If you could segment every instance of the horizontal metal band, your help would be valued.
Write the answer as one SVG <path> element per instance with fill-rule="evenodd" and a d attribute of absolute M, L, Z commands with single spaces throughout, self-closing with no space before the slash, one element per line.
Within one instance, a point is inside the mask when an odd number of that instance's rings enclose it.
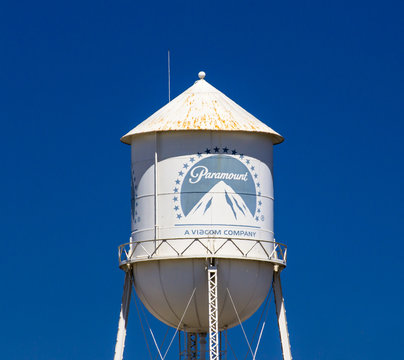
<path fill-rule="evenodd" d="M 252 260 L 269 262 L 280 265 L 286 266 L 287 254 L 287 249 L 286 245 L 272 241 L 264 240 L 233 238 L 217 238 L 206 237 L 202 238 L 197 238 L 183 239 L 179 238 L 171 239 L 146 240 L 130 242 L 119 246 L 118 250 L 120 267 L 129 264 L 142 261 L 170 259 L 201 258 L 209 258 L 214 257 L 219 258 Z"/>

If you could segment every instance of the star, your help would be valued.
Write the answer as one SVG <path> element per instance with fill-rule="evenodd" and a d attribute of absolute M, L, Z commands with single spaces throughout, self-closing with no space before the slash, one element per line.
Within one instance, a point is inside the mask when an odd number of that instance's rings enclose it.
<path fill-rule="evenodd" d="M 223 147 L 223 152 L 226 153 L 228 153 L 228 149 L 229 150 L 226 146 L 224 149 Z"/>
<path fill-rule="evenodd" d="M 184 174 L 181 170 L 179 173 L 178 171 L 179 176 L 182 176 Z"/>
<path fill-rule="evenodd" d="M 248 158 L 246 161 L 247 164 L 250 164 L 250 160 Z"/>
<path fill-rule="evenodd" d="M 236 155 L 237 153 L 237 151 L 236 150 L 232 150 L 232 155 Z"/>
<path fill-rule="evenodd" d="M 261 206 L 262 205 L 262 201 L 260 201 L 257 203 Z"/>
<path fill-rule="evenodd" d="M 251 170 L 254 171 L 255 169 L 255 167 L 253 166 L 251 166 Z"/>
<path fill-rule="evenodd" d="M 195 158 L 193 157 L 192 158 L 191 156 L 190 161 L 192 164 L 195 160 Z"/>
<path fill-rule="evenodd" d="M 259 219 L 257 215 L 255 218 L 256 221 L 259 221 Z"/>
<path fill-rule="evenodd" d="M 260 213 L 262 211 L 259 209 L 257 209 L 257 213 Z"/>
<path fill-rule="evenodd" d="M 178 185 L 180 184 L 180 180 L 178 179 L 174 182 Z"/>
<path fill-rule="evenodd" d="M 216 146 L 214 149 L 215 153 L 218 153 L 220 149 Z"/>
<path fill-rule="evenodd" d="M 257 178 L 259 176 L 256 174 L 254 174 L 254 178 Z"/>
<path fill-rule="evenodd" d="M 174 193 L 178 193 L 178 188 L 177 187 L 173 189 Z"/>
<path fill-rule="evenodd" d="M 210 154 L 211 152 L 211 150 L 207 148 L 205 151 L 206 154 Z"/>
<path fill-rule="evenodd" d="M 241 154 L 239 155 L 240 159 L 243 159 L 245 157 L 243 156 L 245 155 Z"/>
<path fill-rule="evenodd" d="M 258 196 L 261 196 L 261 192 L 258 192 Z"/>
<path fill-rule="evenodd" d="M 181 214 L 177 214 L 177 218 L 180 219 L 181 219 L 182 215 Z"/>
<path fill-rule="evenodd" d="M 257 183 L 257 187 L 260 187 L 260 183 Z"/>
<path fill-rule="evenodd" d="M 179 206 L 175 206 L 174 209 L 176 211 L 180 210 L 179 209 Z"/>
<path fill-rule="evenodd" d="M 173 197 L 173 201 L 176 202 L 178 201 L 178 197 L 174 196 L 176 197 Z"/>
<path fill-rule="evenodd" d="M 197 154 L 197 155 L 199 159 L 202 155 L 199 151 Z"/>
<path fill-rule="evenodd" d="M 186 170 L 189 166 L 186 162 L 183 166 Z"/>

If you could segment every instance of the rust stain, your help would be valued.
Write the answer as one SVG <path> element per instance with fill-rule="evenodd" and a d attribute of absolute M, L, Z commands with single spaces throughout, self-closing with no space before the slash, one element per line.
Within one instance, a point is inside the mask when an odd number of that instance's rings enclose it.
<path fill-rule="evenodd" d="M 153 131 L 182 130 L 228 130 L 254 131 L 269 133 L 275 135 L 281 142 L 283 138 L 263 123 L 261 122 L 204 81 L 205 82 L 198 82 L 184 93 L 175 99 L 139 125 L 126 135 L 125 137 L 135 134 L 145 133 Z M 196 92 L 193 92 L 193 87 L 197 87 Z"/>

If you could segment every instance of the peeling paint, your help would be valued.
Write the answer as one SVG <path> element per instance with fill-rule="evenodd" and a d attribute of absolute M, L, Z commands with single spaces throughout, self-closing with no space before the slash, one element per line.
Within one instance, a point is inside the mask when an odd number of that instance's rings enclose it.
<path fill-rule="evenodd" d="M 123 143 L 131 144 L 131 136 L 139 134 L 160 131 L 187 130 L 205 130 L 228 131 L 236 131 L 257 132 L 269 134 L 275 144 L 279 143 L 283 141 L 283 137 L 272 129 L 249 113 L 211 85 L 204 80 L 199 80 L 192 86 L 133 129 L 120 139 Z"/>

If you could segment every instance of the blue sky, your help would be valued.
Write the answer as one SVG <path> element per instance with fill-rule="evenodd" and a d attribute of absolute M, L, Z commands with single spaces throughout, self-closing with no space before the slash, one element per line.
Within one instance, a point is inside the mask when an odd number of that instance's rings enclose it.
<path fill-rule="evenodd" d="M 282 274 L 293 356 L 297 359 L 385 359 L 402 357 L 403 321 L 403 135 L 404 131 L 403 80 L 403 3 L 399 1 L 210 1 L 202 2 L 68 1 L 40 1 L 3 2 L 0 6 L 0 144 L 2 156 L 1 176 L 0 329 L 1 358 L 13 360 L 112 359 L 124 276 L 117 266 L 117 245 L 127 242 L 130 231 L 130 147 L 119 142 L 120 137 L 167 102 L 167 49 L 171 50 L 172 96 L 177 95 L 193 84 L 200 69 L 207 73 L 206 80 L 285 137 L 285 142 L 275 147 L 275 231 L 277 240 L 289 246 L 288 268 Z M 149 359 L 134 306 L 128 330 L 126 358 Z M 273 306 L 257 358 L 281 359 Z M 230 334 L 235 344 L 243 342 L 240 328 Z M 152 321 L 161 340 L 166 329 Z M 169 359 L 178 358 L 174 347 Z"/>

